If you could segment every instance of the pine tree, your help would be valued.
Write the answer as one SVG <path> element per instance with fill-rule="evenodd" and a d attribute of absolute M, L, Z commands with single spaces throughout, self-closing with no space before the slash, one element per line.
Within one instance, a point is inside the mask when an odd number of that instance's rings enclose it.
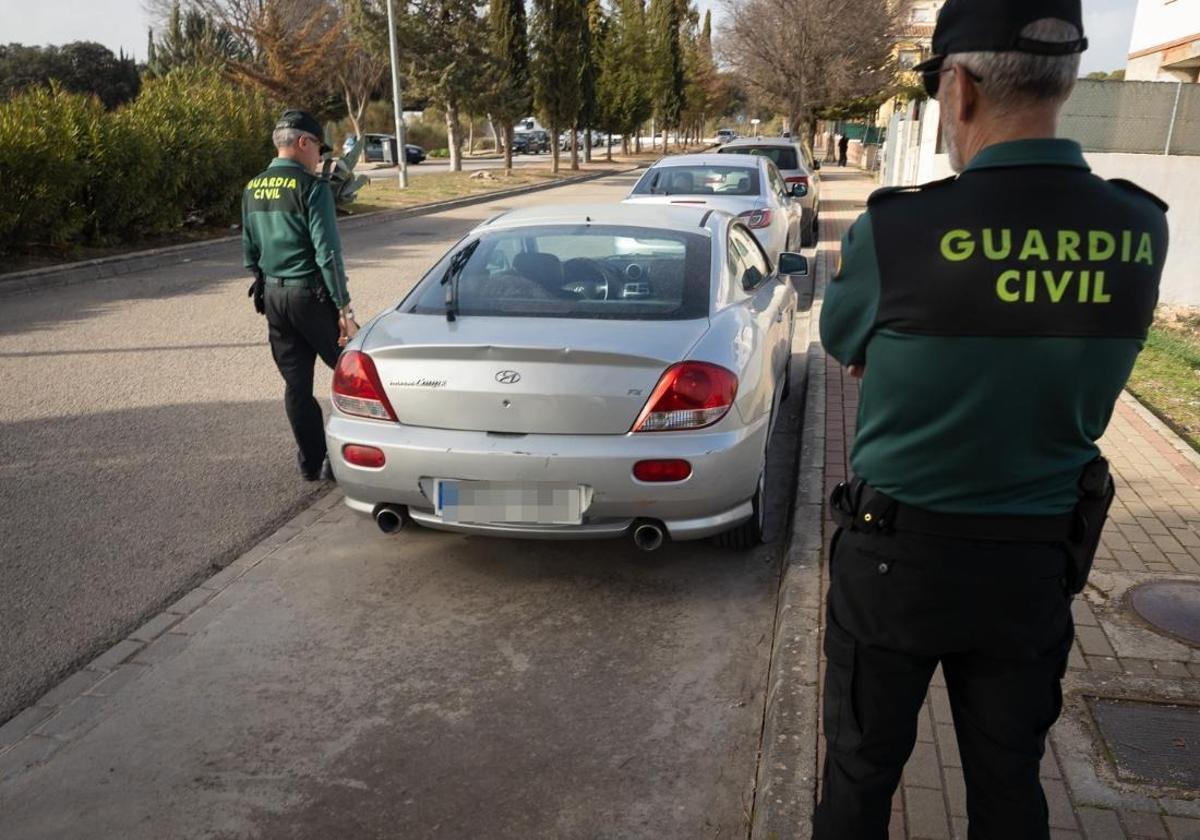
<path fill-rule="evenodd" d="M 524 0 L 490 0 L 489 23 L 491 36 L 490 55 L 492 74 L 487 104 L 493 117 L 501 125 L 503 136 L 505 168 L 508 172 L 512 167 L 512 147 L 515 122 L 529 113 L 532 103 L 527 24 Z"/>
<path fill-rule="evenodd" d="M 653 88 L 654 110 L 657 120 L 662 126 L 665 146 L 669 129 L 678 128 L 685 103 L 685 74 L 681 37 L 687 0 L 651 0 L 650 20 L 653 43 L 653 64 L 655 71 Z"/>

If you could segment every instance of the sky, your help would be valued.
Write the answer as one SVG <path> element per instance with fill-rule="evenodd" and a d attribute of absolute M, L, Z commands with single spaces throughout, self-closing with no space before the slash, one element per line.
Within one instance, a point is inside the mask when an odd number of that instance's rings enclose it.
<path fill-rule="evenodd" d="M 0 0 L 0 43 L 59 44 L 77 40 L 96 40 L 116 52 L 121 48 L 138 59 L 145 59 L 148 18 L 142 7 L 142 0 L 56 0 L 49 2 L 22 0 Z M 1083 55 L 1082 69 L 1084 73 L 1100 70 L 1109 71 L 1124 67 L 1137 0 L 1084 0 L 1085 29 L 1092 47 Z M 697 0 L 701 10 L 712 7 L 715 28 L 719 30 L 720 18 L 724 13 L 721 0 Z"/>

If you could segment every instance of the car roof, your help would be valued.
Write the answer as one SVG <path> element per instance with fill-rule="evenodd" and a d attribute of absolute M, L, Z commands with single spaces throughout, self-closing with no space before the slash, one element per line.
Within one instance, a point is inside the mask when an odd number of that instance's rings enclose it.
<path fill-rule="evenodd" d="M 725 144 L 724 148 L 736 148 L 748 146 L 769 146 L 792 147 L 799 144 L 794 140 L 789 138 L 741 138 Z"/>
<path fill-rule="evenodd" d="M 709 216 L 732 217 L 729 213 L 711 208 L 680 205 L 644 205 L 619 203 L 615 204 L 583 204 L 549 205 L 514 209 L 479 225 L 472 233 L 482 233 L 486 231 L 553 224 L 593 224 L 655 228 L 666 230 L 707 234 Z"/>
<path fill-rule="evenodd" d="M 757 168 L 765 161 L 769 163 L 769 159 L 759 155 L 745 155 L 709 153 L 707 154 L 699 154 L 679 155 L 661 158 L 653 164 L 651 168 L 692 165 L 693 166 L 729 166 L 733 164 L 740 164 L 750 168 Z"/>

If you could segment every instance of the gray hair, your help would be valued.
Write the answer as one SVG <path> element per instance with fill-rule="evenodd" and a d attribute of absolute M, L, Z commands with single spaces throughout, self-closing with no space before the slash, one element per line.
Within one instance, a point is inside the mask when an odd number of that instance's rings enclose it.
<path fill-rule="evenodd" d="M 1078 53 L 1066 55 L 1038 55 L 1020 52 L 968 52 L 948 55 L 943 67 L 961 65 L 983 80 L 977 84 L 987 99 L 1001 107 L 1016 107 L 1044 102 L 1062 103 L 1070 95 L 1078 76 L 1081 58 Z M 1066 42 L 1078 39 L 1083 35 L 1074 24 L 1055 18 L 1043 18 L 1027 25 L 1021 32 L 1022 37 L 1050 42 Z"/>
<path fill-rule="evenodd" d="M 273 131 L 272 138 L 274 146 L 278 149 L 290 148 L 295 145 L 299 138 L 305 134 L 301 129 L 286 127 L 284 128 L 278 128 Z"/>

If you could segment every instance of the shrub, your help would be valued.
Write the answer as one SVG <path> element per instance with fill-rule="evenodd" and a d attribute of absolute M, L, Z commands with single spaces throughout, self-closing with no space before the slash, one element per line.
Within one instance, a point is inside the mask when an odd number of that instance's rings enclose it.
<path fill-rule="evenodd" d="M 440 148 L 431 150 L 426 155 L 431 158 L 446 158 L 450 157 L 448 148 Z"/>

